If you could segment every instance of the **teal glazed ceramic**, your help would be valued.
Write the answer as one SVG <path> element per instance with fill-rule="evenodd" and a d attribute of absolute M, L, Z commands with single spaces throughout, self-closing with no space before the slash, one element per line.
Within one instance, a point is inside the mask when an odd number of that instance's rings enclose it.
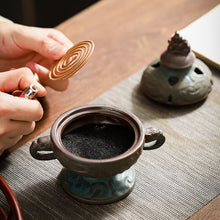
<path fill-rule="evenodd" d="M 64 190 L 69 194 L 78 200 L 86 203 L 95 204 L 105 204 L 120 200 L 126 197 L 132 190 L 134 186 L 135 182 L 135 171 L 133 167 L 126 170 L 121 173 L 108 177 L 94 177 L 96 178 L 82 176 L 70 171 L 64 167 L 60 173 L 60 177 Z"/>
<path fill-rule="evenodd" d="M 158 102 L 170 105 L 186 105 L 195 103 L 200 101 L 206 98 L 211 91 L 213 82 L 211 78 L 212 74 L 210 70 L 206 64 L 200 60 L 196 58 L 194 54 L 191 50 L 186 41 L 181 38 L 176 32 L 172 38 L 166 51 L 161 55 L 160 59 L 155 60 L 147 66 L 143 73 L 141 81 L 141 89 L 145 95 L 154 100 Z"/>
<path fill-rule="evenodd" d="M 65 191 L 76 199 L 91 204 L 105 204 L 120 200 L 128 195 L 133 189 L 135 181 L 135 172 L 132 166 L 137 161 L 143 150 L 150 150 L 155 149 L 163 145 L 165 138 L 162 133 L 162 131 L 154 128 L 145 129 L 140 121 L 135 115 L 131 113 L 116 107 L 105 105 L 87 105 L 72 109 L 61 115 L 52 126 L 50 136 L 42 137 L 35 141 L 33 141 L 30 147 L 30 152 L 33 157 L 39 160 L 43 160 L 58 159 L 64 168 L 62 170 L 59 176 L 61 184 Z M 120 125 L 129 128 L 134 136 L 134 140 L 130 147 L 125 152 L 111 158 L 99 159 L 91 159 L 79 156 L 70 152 L 63 144 L 62 137 L 75 129 L 91 123 L 103 123 L 115 125 Z M 48 154 L 44 152 L 48 150 Z"/>

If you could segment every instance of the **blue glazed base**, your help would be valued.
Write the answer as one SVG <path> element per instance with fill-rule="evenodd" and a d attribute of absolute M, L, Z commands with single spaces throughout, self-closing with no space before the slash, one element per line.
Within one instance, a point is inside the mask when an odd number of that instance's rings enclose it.
<path fill-rule="evenodd" d="M 65 191 L 76 199 L 83 202 L 91 204 L 105 204 L 114 202 L 122 199 L 129 195 L 133 188 L 135 183 L 135 172 L 132 167 L 122 173 L 114 175 L 116 176 L 98 178 L 94 178 L 81 176 L 64 168 L 62 170 L 60 174 L 61 184 Z"/>

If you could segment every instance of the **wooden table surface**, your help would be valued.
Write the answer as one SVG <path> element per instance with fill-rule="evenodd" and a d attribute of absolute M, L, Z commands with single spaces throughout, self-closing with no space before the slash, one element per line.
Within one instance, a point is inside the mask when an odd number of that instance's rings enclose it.
<path fill-rule="evenodd" d="M 45 113 L 43 119 L 37 123 L 36 130 L 31 134 L 23 138 L 13 150 L 27 142 L 46 130 L 50 128 L 56 118 L 64 112 L 74 107 L 87 104 L 112 87 L 140 69 L 146 66 L 153 60 L 158 57 L 167 47 L 167 41 L 174 32 L 181 29 L 213 8 L 220 3 L 220 0 L 165 0 L 102 0 L 80 13 L 59 25 L 57 28 L 61 31 L 75 43 L 84 40 L 93 40 L 96 46 L 94 53 L 87 64 L 79 71 L 79 73 L 70 79 L 70 87 L 64 92 L 56 92 L 49 88 L 46 97 L 41 100 Z M 218 196 L 189 219 L 220 219 L 220 196 Z"/>

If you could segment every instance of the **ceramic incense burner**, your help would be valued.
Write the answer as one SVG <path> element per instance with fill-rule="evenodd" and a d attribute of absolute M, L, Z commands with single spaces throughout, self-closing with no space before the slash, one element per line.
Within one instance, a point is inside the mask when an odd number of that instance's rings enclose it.
<path fill-rule="evenodd" d="M 159 147 L 164 143 L 165 138 L 160 130 L 152 128 L 145 129 L 139 119 L 131 113 L 115 107 L 104 105 L 87 105 L 72 109 L 61 115 L 55 122 L 52 127 L 50 136 L 40 138 L 32 143 L 30 150 L 31 155 L 38 160 L 43 160 L 58 159 L 63 166 L 64 167 L 60 174 L 61 184 L 66 192 L 81 201 L 94 204 L 105 204 L 119 200 L 127 196 L 133 189 L 135 181 L 135 172 L 132 166 L 138 159 L 143 150 L 151 150 Z M 69 151 L 63 144 L 63 138 L 68 134 L 88 124 L 101 124 L 119 126 L 128 129 L 132 137 L 132 141 L 129 147 L 123 152 L 113 157 L 102 159 L 93 159 L 80 156 Z M 96 150 L 95 142 L 89 150 Z M 46 154 L 45 151 L 51 151 Z M 86 142 L 87 136 L 84 141 Z"/>
<path fill-rule="evenodd" d="M 191 50 L 186 40 L 181 38 L 176 32 L 169 42 L 167 50 L 161 55 L 159 59 L 154 60 L 144 71 L 141 81 L 141 88 L 144 94 L 154 100 L 163 103 L 171 105 L 186 105 L 195 103 L 200 101 L 206 98 L 212 89 L 212 85 L 211 72 L 207 65 L 200 60 L 196 58 L 194 54 Z"/>

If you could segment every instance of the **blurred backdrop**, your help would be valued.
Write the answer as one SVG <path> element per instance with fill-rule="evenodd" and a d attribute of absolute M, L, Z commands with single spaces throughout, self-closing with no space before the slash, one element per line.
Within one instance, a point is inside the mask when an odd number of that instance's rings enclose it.
<path fill-rule="evenodd" d="M 14 22 L 26 25 L 29 25 L 41 27 L 53 27 L 57 25 L 88 7 L 100 0 L 2 0 L 0 8 L 0 15 L 6 17 Z"/>

